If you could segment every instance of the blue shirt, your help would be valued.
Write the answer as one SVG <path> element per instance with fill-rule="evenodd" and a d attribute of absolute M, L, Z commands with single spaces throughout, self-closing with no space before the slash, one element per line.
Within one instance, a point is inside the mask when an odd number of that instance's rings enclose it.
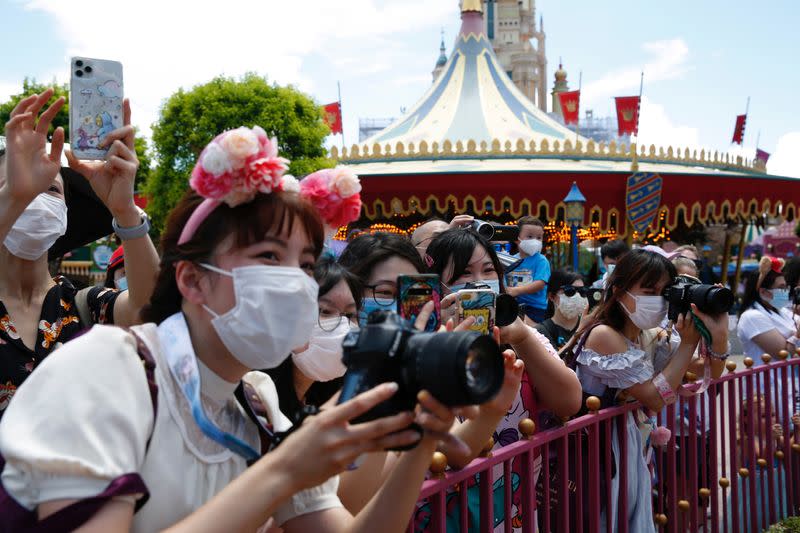
<path fill-rule="evenodd" d="M 547 309 L 547 284 L 549 280 L 551 272 L 550 266 L 548 260 L 540 253 L 522 259 L 513 269 L 505 273 L 506 285 L 510 287 L 515 287 L 532 283 L 538 280 L 544 281 L 545 287 L 541 290 L 532 294 L 524 294 L 517 297 L 519 303 L 535 309 Z"/>

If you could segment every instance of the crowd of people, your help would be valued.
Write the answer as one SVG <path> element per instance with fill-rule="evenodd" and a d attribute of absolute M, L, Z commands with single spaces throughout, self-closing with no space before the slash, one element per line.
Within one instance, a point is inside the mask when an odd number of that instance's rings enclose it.
<path fill-rule="evenodd" d="M 668 253 L 655 247 L 630 249 L 624 241 L 610 241 L 600 248 L 600 277 L 592 281 L 569 269 L 553 269 L 544 251 L 544 223 L 532 216 L 521 217 L 510 253 L 476 231 L 471 215 L 425 222 L 408 237 L 383 232 L 354 235 L 338 258 L 327 244 L 335 228 L 358 219 L 360 182 L 347 168 L 323 169 L 299 181 L 286 173 L 288 162 L 277 153 L 277 144 L 258 125 L 222 132 L 200 153 L 186 193 L 169 214 L 158 248 L 150 241 L 148 216 L 133 204 L 133 186 L 137 165 L 128 101 L 124 105 L 124 126 L 106 136 L 106 160 L 83 162 L 67 151 L 68 169 L 60 166 L 65 132 L 57 127 L 48 146 L 47 131 L 65 101 L 46 106 L 52 90 L 21 100 L 5 127 L 6 147 L 0 159 L 0 513 L 15 531 L 39 529 L 222 531 L 376 531 L 405 531 L 411 516 L 418 530 L 427 528 L 425 502 L 416 501 L 434 451 L 445 453 L 450 468 L 462 468 L 484 451 L 490 438 L 495 449 L 520 440 L 519 421 L 530 417 L 546 427 L 581 413 L 586 395 L 598 396 L 604 406 L 635 400 L 643 406 L 616 425 L 611 447 L 615 463 L 621 464 L 620 433 L 627 435 L 627 522 L 629 531 L 654 531 L 647 435 L 655 426 L 654 414 L 672 404 L 688 370 L 718 378 L 729 354 L 728 314 L 709 315 L 695 305 L 668 324 L 664 291 L 680 278 L 699 282 L 700 256 L 690 244 Z M 502 351 L 503 378 L 496 396 L 481 405 L 447 405 L 429 391 L 418 391 L 413 409 L 378 417 L 363 416 L 398 393 L 398 383 L 382 383 L 343 402 L 338 399 L 346 369 L 342 345 L 377 312 L 398 309 L 398 277 L 436 274 L 441 284 L 440 331 L 470 331 L 477 319 L 459 316 L 457 297 L 465 288 L 478 286 L 517 301 L 519 312 L 488 331 Z M 104 285 L 79 290 L 65 277 L 50 277 L 47 254 L 82 212 L 70 209 L 72 186 L 85 179 L 113 218 L 112 228 L 123 244 L 111 257 Z M 748 277 L 737 334 L 753 359 L 800 346 L 797 315 L 788 295 L 795 284 L 782 262 L 765 257 L 758 272 Z M 410 326 L 423 331 L 436 307 L 431 301 Z M 614 530 L 618 515 L 614 498 L 602 514 L 611 514 Z M 611 491 L 619 491 L 620 473 L 615 472 Z"/>

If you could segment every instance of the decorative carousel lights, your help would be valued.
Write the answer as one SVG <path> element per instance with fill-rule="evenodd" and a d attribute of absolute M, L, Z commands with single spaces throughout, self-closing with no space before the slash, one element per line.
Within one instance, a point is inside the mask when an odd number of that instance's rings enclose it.
<path fill-rule="evenodd" d="M 433 85 L 405 115 L 370 138 L 347 149 L 332 148 L 331 155 L 350 167 L 362 179 L 364 208 L 361 219 L 349 228 L 373 231 L 380 227 L 395 232 L 407 232 L 432 216 L 447 219 L 462 212 L 504 223 L 513 223 L 524 215 L 536 215 L 545 222 L 547 239 L 552 243 L 569 243 L 573 224 L 579 241 L 621 237 L 652 242 L 673 238 L 687 242 L 704 227 L 736 227 L 762 215 L 777 220 L 795 220 L 800 209 L 800 181 L 766 174 L 765 162 L 713 151 L 596 141 L 580 136 L 544 112 L 520 92 L 499 63 L 484 31 L 482 7 L 479 0 L 464 0 L 461 12 L 462 25 L 451 54 Z M 569 221 L 564 196 L 574 181 L 586 198 L 584 215 L 576 222 Z M 723 255 L 730 257 L 730 247 L 737 239 L 729 239 Z"/>

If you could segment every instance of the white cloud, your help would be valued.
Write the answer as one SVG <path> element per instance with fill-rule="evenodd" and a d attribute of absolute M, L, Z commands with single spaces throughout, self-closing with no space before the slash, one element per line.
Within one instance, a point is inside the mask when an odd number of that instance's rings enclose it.
<path fill-rule="evenodd" d="M 784 134 L 778 141 L 774 152 L 771 156 L 767 165 L 768 172 L 772 174 L 791 177 L 800 178 L 800 132 L 797 131 Z"/>
<path fill-rule="evenodd" d="M 631 94 L 637 94 L 640 84 L 642 71 L 644 71 L 644 84 L 679 78 L 689 69 L 686 64 L 689 54 L 689 47 L 682 38 L 643 43 L 642 49 L 653 57 L 642 66 L 628 66 L 613 70 L 603 77 L 585 84 L 582 91 L 582 97 L 589 109 L 598 104 L 607 102 L 610 97 L 618 96 L 627 91 Z"/>
<path fill-rule="evenodd" d="M 690 148 L 691 149 L 700 148 L 698 128 L 674 124 L 668 115 L 664 106 L 656 103 L 643 95 L 640 112 L 639 144 L 648 146 L 652 144 L 658 147 Z"/>
<path fill-rule="evenodd" d="M 354 43 L 371 43 L 369 64 L 379 57 L 383 47 L 389 47 L 392 34 L 439 26 L 453 16 L 453 6 L 446 2 L 431 3 L 425 0 L 409 0 L 386 5 L 378 0 L 309 0 L 279 3 L 238 0 L 228 0 L 222 4 L 181 1 L 143 0 L 135 4 L 110 2 L 101 10 L 86 10 L 78 1 L 52 0 L 31 0 L 25 5 L 28 9 L 46 12 L 55 18 L 55 26 L 67 45 L 65 57 L 80 55 L 120 60 L 124 65 L 125 93 L 132 98 L 134 123 L 147 135 L 163 101 L 176 90 L 205 82 L 217 75 L 239 76 L 248 71 L 253 71 L 281 84 L 293 84 L 306 91 L 314 92 L 316 79 L 303 68 L 304 57 L 322 51 L 327 59 L 338 57 L 343 50 L 351 51 Z M 331 71 L 349 64 L 346 59 L 337 65 L 331 64 Z M 342 72 L 326 73 L 326 82 Z M 353 70 L 364 67 L 356 62 Z"/>

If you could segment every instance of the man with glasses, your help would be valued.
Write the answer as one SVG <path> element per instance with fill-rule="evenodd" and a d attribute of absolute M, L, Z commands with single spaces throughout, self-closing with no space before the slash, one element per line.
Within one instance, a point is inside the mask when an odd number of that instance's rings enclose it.
<path fill-rule="evenodd" d="M 443 220 L 436 218 L 428 220 L 417 228 L 412 234 L 411 241 L 417 250 L 421 257 L 425 260 L 427 248 L 430 242 L 437 236 L 447 230 L 458 227 L 468 227 L 472 224 L 474 217 L 464 214 L 455 216 L 449 224 Z"/>

